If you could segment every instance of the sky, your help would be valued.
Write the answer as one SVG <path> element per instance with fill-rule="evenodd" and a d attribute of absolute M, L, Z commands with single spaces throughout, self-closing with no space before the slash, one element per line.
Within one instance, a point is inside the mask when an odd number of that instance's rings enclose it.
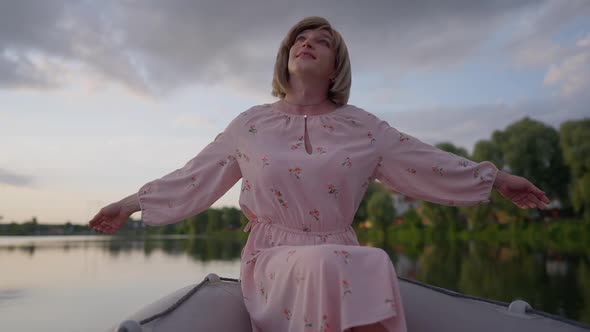
<path fill-rule="evenodd" d="M 0 2 L 0 217 L 0 222 L 23 222 L 36 217 L 39 223 L 86 223 L 101 207 L 136 192 L 144 184 L 181 167 L 210 142 L 236 115 L 256 104 L 275 102 L 270 93 L 274 62 L 280 42 L 290 27 L 306 16 L 324 16 L 342 34 L 350 54 L 353 78 L 350 102 L 388 121 L 393 126 L 433 145 L 446 140 L 471 151 L 476 142 L 526 116 L 557 128 L 565 121 L 590 117 L 590 0 L 485 1 L 460 0 L 452 1 L 359 1 L 345 0 L 309 1 L 150 0 L 54 1 L 21 0 Z M 240 182 L 212 206 L 237 206 Z"/>

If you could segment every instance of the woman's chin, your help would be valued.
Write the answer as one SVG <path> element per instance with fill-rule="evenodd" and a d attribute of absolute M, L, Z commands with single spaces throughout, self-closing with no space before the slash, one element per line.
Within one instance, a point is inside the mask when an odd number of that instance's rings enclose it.
<path fill-rule="evenodd" d="M 317 74 L 317 73 L 322 68 L 315 63 L 307 62 L 309 63 L 300 63 L 293 67 L 290 71 L 291 74 L 300 75 L 305 75 L 311 73 Z"/>

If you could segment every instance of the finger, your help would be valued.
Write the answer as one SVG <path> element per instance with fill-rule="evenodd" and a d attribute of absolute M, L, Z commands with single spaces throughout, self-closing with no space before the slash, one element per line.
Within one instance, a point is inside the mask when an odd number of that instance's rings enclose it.
<path fill-rule="evenodd" d="M 520 200 L 520 201 L 516 199 L 515 199 L 511 201 L 513 202 L 512 203 L 516 205 L 518 207 L 522 209 L 526 209 L 527 208 L 524 202 L 525 201 Z"/>
<path fill-rule="evenodd" d="M 532 187 L 530 191 L 534 193 L 536 195 L 541 195 L 546 193 L 534 185 L 532 183 L 531 186 Z"/>
<path fill-rule="evenodd" d="M 107 224 L 106 225 L 110 224 L 110 218 L 107 217 L 103 215 L 97 222 L 96 224 L 99 225 L 103 225 Z"/>
<path fill-rule="evenodd" d="M 99 212 L 90 220 L 89 225 L 91 227 L 95 225 L 103 216 L 101 212 Z"/>
<path fill-rule="evenodd" d="M 525 201 L 526 201 L 527 197 L 528 194 L 524 193 L 526 194 L 518 194 L 518 195 L 514 197 L 513 202 L 518 205 L 524 205 Z"/>
<path fill-rule="evenodd" d="M 541 203 L 542 209 L 548 209 L 548 204 L 550 203 L 549 199 L 545 196 L 544 195 L 538 199 L 542 202 Z"/>
<path fill-rule="evenodd" d="M 101 227 L 104 222 L 102 218 L 97 220 L 92 223 L 94 224 L 88 225 L 93 229 L 97 229 Z"/>
<path fill-rule="evenodd" d="M 116 232 L 116 228 L 115 227 L 111 227 L 107 229 L 106 234 L 111 235 L 115 233 Z"/>
<path fill-rule="evenodd" d="M 514 201 L 513 203 L 518 207 L 522 209 L 526 209 L 527 208 L 525 204 L 522 202 L 518 202 Z"/>
<path fill-rule="evenodd" d="M 108 223 L 104 222 L 98 225 L 97 224 L 97 228 L 100 232 L 104 233 L 110 229 L 110 225 Z"/>
<path fill-rule="evenodd" d="M 547 208 L 547 204 L 548 204 L 551 202 L 545 194 L 536 194 L 535 192 L 535 197 L 539 202 L 536 204 L 542 207 L 543 209 Z"/>
<path fill-rule="evenodd" d="M 533 207 L 531 208 L 537 208 L 542 209 L 544 204 L 540 201 L 534 193 L 529 193 L 528 197 L 528 201 L 532 203 Z"/>
<path fill-rule="evenodd" d="M 541 202 L 535 193 L 531 192 L 528 196 L 528 201 L 532 204 L 531 209 L 538 209 L 543 207 L 543 202 Z"/>
<path fill-rule="evenodd" d="M 530 204 L 528 197 L 528 193 L 524 193 L 526 194 L 520 194 L 517 198 L 515 204 L 516 204 L 523 209 L 528 209 L 532 207 Z"/>
<path fill-rule="evenodd" d="M 102 216 L 104 217 L 100 219 L 97 223 L 98 225 L 102 225 L 111 226 L 111 219 L 105 216 Z"/>

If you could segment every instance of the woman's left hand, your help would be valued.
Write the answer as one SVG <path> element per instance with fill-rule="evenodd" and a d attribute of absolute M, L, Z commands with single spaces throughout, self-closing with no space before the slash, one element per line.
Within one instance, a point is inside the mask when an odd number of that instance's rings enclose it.
<path fill-rule="evenodd" d="M 494 187 L 501 195 L 509 200 L 519 207 L 524 209 L 529 208 L 534 208 L 545 209 L 550 202 L 546 194 L 525 178 L 509 174 L 499 170 L 494 183 Z"/>

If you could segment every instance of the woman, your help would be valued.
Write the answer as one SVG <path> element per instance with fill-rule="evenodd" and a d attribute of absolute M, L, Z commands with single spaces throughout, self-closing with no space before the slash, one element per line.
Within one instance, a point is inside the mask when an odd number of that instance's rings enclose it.
<path fill-rule="evenodd" d="M 544 193 L 525 179 L 499 171 L 491 162 L 477 163 L 439 150 L 393 128 L 386 122 L 359 108 L 347 104 L 351 83 L 350 65 L 346 46 L 339 33 L 323 18 L 309 17 L 296 24 L 282 42 L 276 59 L 272 93 L 281 99 L 275 103 L 255 106 L 237 116 L 220 135 L 182 168 L 142 186 L 138 193 L 103 208 L 89 223 L 93 229 L 108 234 L 116 232 L 132 213 L 141 210 L 144 224 L 161 225 L 177 222 L 206 210 L 242 177 L 240 207 L 249 220 L 244 230 L 251 232 L 243 250 L 240 275 L 245 304 L 250 314 L 253 331 L 406 331 L 406 324 L 395 271 L 387 254 L 381 249 L 360 246 L 351 223 L 369 183 L 376 179 L 398 191 L 413 197 L 447 205 L 465 206 L 488 202 L 492 187 L 522 208 L 542 208 L 549 202 Z"/>

